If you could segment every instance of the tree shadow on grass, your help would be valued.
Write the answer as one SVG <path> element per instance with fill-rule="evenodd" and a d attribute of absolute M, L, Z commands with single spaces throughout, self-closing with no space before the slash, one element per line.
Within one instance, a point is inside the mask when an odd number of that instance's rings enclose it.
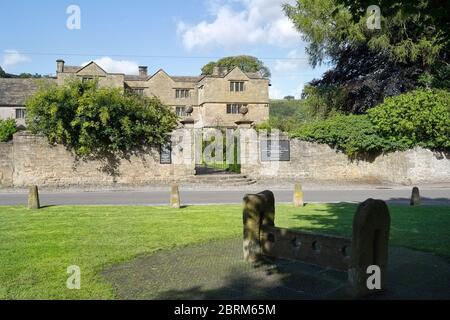
<path fill-rule="evenodd" d="M 334 235 L 339 235 L 349 237 L 351 236 L 352 230 L 353 217 L 356 212 L 357 205 L 348 203 L 339 203 L 333 204 L 326 205 L 324 209 L 317 209 L 311 213 L 305 213 L 301 207 L 295 215 L 294 213 L 294 220 L 302 221 L 302 227 L 292 227 L 291 230 L 297 230 L 322 233 Z"/>
<path fill-rule="evenodd" d="M 241 240 L 230 240 L 221 243 L 219 248 L 215 242 L 211 244 L 211 252 L 206 256 L 202 254 L 203 249 L 188 248 L 158 253 L 152 256 L 139 258 L 124 265 L 106 270 L 102 275 L 116 287 L 119 299 L 193 300 L 207 300 L 290 299 L 324 299 L 331 295 L 332 298 L 345 297 L 340 290 L 347 284 L 347 275 L 343 272 L 328 270 L 315 266 L 293 261 L 265 259 L 254 264 L 243 261 Z"/>
<path fill-rule="evenodd" d="M 329 273 L 328 278 L 320 273 L 325 271 L 318 267 L 300 263 L 281 261 L 272 261 L 268 260 L 257 265 L 248 265 L 253 269 L 244 273 L 243 268 L 234 268 L 225 276 L 223 280 L 215 285 L 198 285 L 185 289 L 178 290 L 174 289 L 160 292 L 155 299 L 172 300 L 251 300 L 255 299 L 268 300 L 275 300 L 296 299 L 300 300 L 309 299 L 326 299 L 331 293 L 335 293 L 331 298 L 345 298 L 346 273 L 338 272 L 332 276 Z"/>

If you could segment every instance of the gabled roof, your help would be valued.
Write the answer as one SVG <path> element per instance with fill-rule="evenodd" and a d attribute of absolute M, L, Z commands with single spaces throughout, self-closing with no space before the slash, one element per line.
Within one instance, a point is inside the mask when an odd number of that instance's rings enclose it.
<path fill-rule="evenodd" d="M 240 73 L 244 75 L 248 78 L 248 75 L 244 72 L 238 67 L 237 66 L 233 68 L 226 73 L 223 77 L 224 78 L 226 77 L 236 70 Z"/>
<path fill-rule="evenodd" d="M 125 78 L 123 79 L 130 81 L 145 81 L 148 79 L 148 75 L 147 77 L 142 77 L 138 75 L 125 75 Z"/>
<path fill-rule="evenodd" d="M 177 82 L 197 82 L 203 77 L 201 76 L 171 76 L 172 79 Z"/>
<path fill-rule="evenodd" d="M 265 77 L 259 72 L 255 72 L 253 73 L 244 73 L 251 79 L 264 79 L 267 77 Z"/>
<path fill-rule="evenodd" d="M 47 81 L 55 84 L 56 80 L 51 78 L 37 79 L 20 79 L 12 78 L 14 79 L 6 78 L 8 79 L 0 78 L 0 105 L 6 105 L 23 106 L 26 100 L 30 97 L 37 91 L 39 87 L 39 83 L 43 81 Z"/>
<path fill-rule="evenodd" d="M 160 68 L 159 70 L 154 73 L 151 77 L 153 77 L 159 73 L 163 73 L 164 74 L 170 78 L 170 76 L 164 69 Z"/>
<path fill-rule="evenodd" d="M 105 75 L 109 73 L 107 72 L 96 63 L 93 61 L 90 62 L 84 66 L 80 68 L 77 72 L 78 73 L 89 67 L 93 65 L 94 66 L 102 71 Z"/>
<path fill-rule="evenodd" d="M 81 68 L 80 66 L 64 66 L 64 73 L 74 73 L 78 72 Z"/>
<path fill-rule="evenodd" d="M 242 71 L 239 67 L 236 66 L 224 75 L 223 77 L 226 77 L 235 70 L 237 69 L 244 74 L 250 79 L 265 79 L 261 73 L 262 72 L 246 72 Z"/>
<path fill-rule="evenodd" d="M 200 82 L 203 78 L 225 78 L 236 69 L 241 70 L 239 67 L 235 67 L 227 72 L 226 74 L 218 75 L 211 75 L 189 76 L 170 76 L 164 69 L 160 69 L 153 74 L 148 76 L 144 77 L 137 75 L 124 75 L 124 79 L 127 81 L 148 81 L 159 73 L 164 73 L 167 77 L 171 79 L 175 82 L 189 82 L 196 83 Z M 78 73 L 89 66 L 93 64 L 101 70 L 106 74 L 116 74 L 114 73 L 108 73 L 97 64 L 93 61 L 82 67 L 78 66 L 64 66 L 64 73 Z M 259 72 L 250 73 L 240 71 L 244 74 L 250 79 L 267 79 Z"/>
<path fill-rule="evenodd" d="M 269 79 L 265 77 L 259 72 L 250 73 L 248 72 L 243 72 L 238 66 L 235 67 L 227 72 L 227 73 L 220 75 L 204 75 L 200 76 L 198 82 L 199 82 L 205 78 L 224 78 L 226 77 L 236 69 L 237 69 L 240 71 L 250 79 L 256 79 L 267 80 Z"/>

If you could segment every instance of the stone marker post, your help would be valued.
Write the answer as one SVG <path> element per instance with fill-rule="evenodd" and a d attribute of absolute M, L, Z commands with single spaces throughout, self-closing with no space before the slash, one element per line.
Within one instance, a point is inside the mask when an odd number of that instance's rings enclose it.
<path fill-rule="evenodd" d="M 173 208 L 178 209 L 181 207 L 180 202 L 180 196 L 179 189 L 178 185 L 173 185 L 171 188 L 170 206 Z"/>
<path fill-rule="evenodd" d="M 353 221 L 353 230 L 350 267 L 348 273 L 350 286 L 353 296 L 358 297 L 384 290 L 387 282 L 388 248 L 390 225 L 390 215 L 388 207 L 384 201 L 369 199 L 359 205 Z M 368 266 L 378 266 L 380 270 L 380 289 L 369 289 L 368 284 L 368 279 L 374 274 L 368 273 Z"/>
<path fill-rule="evenodd" d="M 295 185 L 293 201 L 295 207 L 303 207 L 304 205 L 304 193 L 303 193 L 301 184 L 297 184 Z"/>
<path fill-rule="evenodd" d="M 243 243 L 244 259 L 249 262 L 255 262 L 261 257 L 262 253 L 260 234 L 260 229 L 262 225 L 275 226 L 275 202 L 273 193 L 270 191 L 265 191 L 258 194 L 249 194 L 244 197 L 243 208 L 243 220 L 244 226 Z"/>
<path fill-rule="evenodd" d="M 420 200 L 420 194 L 419 189 L 418 187 L 414 187 L 412 191 L 412 193 L 410 203 L 411 206 L 419 206 L 421 201 Z"/>
<path fill-rule="evenodd" d="M 35 210 L 40 209 L 40 203 L 39 198 L 38 187 L 37 186 L 33 186 L 29 188 L 28 201 L 28 209 L 30 209 Z"/>

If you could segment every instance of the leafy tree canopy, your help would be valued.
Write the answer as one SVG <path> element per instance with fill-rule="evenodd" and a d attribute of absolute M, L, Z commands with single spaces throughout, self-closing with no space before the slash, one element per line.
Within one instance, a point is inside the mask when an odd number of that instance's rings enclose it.
<path fill-rule="evenodd" d="M 50 85 L 43 86 L 26 104 L 27 110 L 27 126 L 32 132 L 46 135 L 50 143 L 63 144 L 81 158 L 94 158 L 109 161 L 105 169 L 113 171 L 119 157 L 127 157 L 135 151 L 147 147 L 160 146 L 167 141 L 169 133 L 175 128 L 177 121 L 176 115 L 156 98 L 151 98 L 130 94 L 124 94 L 120 89 L 98 88 L 97 81 L 89 81 L 85 83 L 78 81 L 73 81 L 64 86 Z"/>
<path fill-rule="evenodd" d="M 367 1 L 345 0 L 298 0 L 296 5 L 285 5 L 284 10 L 308 43 L 307 52 L 313 66 L 330 61 L 333 67 L 322 79 L 313 81 L 311 85 L 329 93 L 334 90 L 335 95 L 327 95 L 342 103 L 332 106 L 331 101 L 327 101 L 328 105 L 341 110 L 354 113 L 363 113 L 369 108 L 381 103 L 385 97 L 397 95 L 421 87 L 449 88 L 450 64 L 450 24 L 448 17 L 450 13 L 450 0 L 420 0 L 416 1 L 402 0 L 385 0 Z M 369 5 L 378 5 L 381 10 L 381 29 L 368 28 L 367 22 L 372 19 L 367 12 Z"/>
<path fill-rule="evenodd" d="M 308 51 L 313 65 L 321 63 L 328 58 L 336 62 L 349 47 L 366 46 L 373 51 L 383 51 L 395 61 L 404 63 L 415 62 L 425 66 L 430 66 L 440 58 L 448 55 L 448 48 L 450 41 L 449 35 L 450 23 L 448 17 L 450 13 L 450 0 L 419 0 L 415 1 L 403 0 L 366 0 L 362 1 L 348 0 L 298 0 L 296 5 L 284 5 L 284 9 L 308 43 Z M 368 29 L 367 22 L 370 18 L 367 9 L 370 5 L 378 5 L 381 10 L 381 29 Z"/>
<path fill-rule="evenodd" d="M 263 62 L 255 57 L 243 55 L 239 56 L 226 57 L 221 59 L 216 62 L 210 62 L 202 68 L 202 75 L 210 75 L 213 73 L 214 67 L 222 67 L 226 68 L 230 70 L 238 66 L 242 71 L 247 72 L 261 72 L 264 77 L 270 77 L 271 75 L 269 68 L 265 66 Z"/>

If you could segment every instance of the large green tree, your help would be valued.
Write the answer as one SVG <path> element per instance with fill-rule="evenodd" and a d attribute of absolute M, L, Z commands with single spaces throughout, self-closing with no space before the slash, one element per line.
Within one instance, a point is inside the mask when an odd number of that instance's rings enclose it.
<path fill-rule="evenodd" d="M 177 121 L 176 115 L 156 98 L 151 98 L 130 94 L 124 94 L 120 89 L 99 88 L 96 81 L 89 81 L 85 83 L 78 81 L 73 81 L 64 86 L 50 85 L 45 85 L 26 103 L 27 111 L 27 126 L 32 132 L 46 135 L 50 143 L 63 144 L 81 158 L 95 158 L 107 161 L 105 168 L 113 173 L 120 157 L 127 157 L 136 151 L 148 147 L 158 147 L 167 141 L 169 133 L 175 128 Z"/>
<path fill-rule="evenodd" d="M 245 72 L 260 72 L 266 77 L 270 77 L 271 75 L 269 68 L 265 66 L 263 62 L 255 57 L 243 55 L 239 56 L 226 57 L 221 59 L 216 62 L 210 62 L 202 68 L 202 75 L 212 75 L 214 67 L 221 67 L 228 68 L 228 70 L 238 67 Z"/>
<path fill-rule="evenodd" d="M 352 0 L 297 0 L 296 5 L 285 5 L 284 10 L 302 34 L 304 39 L 308 43 L 307 52 L 313 66 L 329 61 L 333 67 L 323 77 L 310 83 L 317 89 L 308 91 L 319 95 L 325 91 L 331 99 L 341 101 L 335 108 L 356 113 L 363 113 L 369 108 L 383 101 L 385 97 L 401 94 L 421 86 L 442 88 L 449 87 L 450 66 L 449 47 L 449 29 L 450 0 L 420 0 L 416 1 L 398 0 L 357 1 Z M 381 28 L 372 28 L 369 23 L 374 20 L 367 8 L 371 5 L 378 5 L 381 11 Z"/>

